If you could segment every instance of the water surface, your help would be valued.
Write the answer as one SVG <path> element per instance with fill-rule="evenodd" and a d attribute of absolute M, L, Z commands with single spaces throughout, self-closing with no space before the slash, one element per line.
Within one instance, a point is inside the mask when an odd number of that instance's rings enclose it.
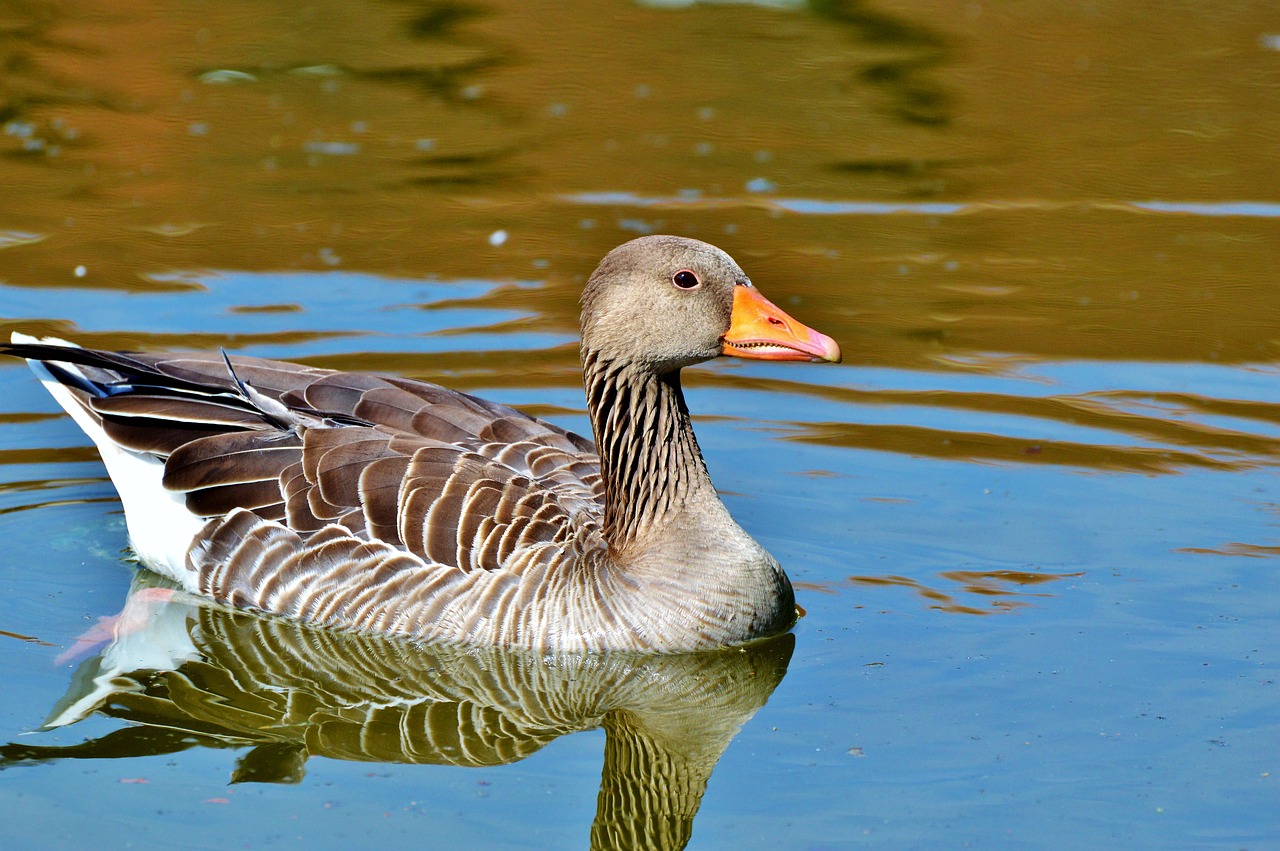
<path fill-rule="evenodd" d="M 414 656 L 391 698 L 341 676 L 406 648 L 339 640 L 163 601 L 169 657 L 133 659 L 121 644 L 66 660 L 79 635 L 148 584 L 128 560 L 119 504 L 90 445 L 19 364 L 0 364 L 0 744 L 1 835 L 14 847 L 370 847 L 402 842 L 512 848 L 636 845 L 703 848 L 996 847 L 1268 848 L 1280 843 L 1276 662 L 1280 629 L 1280 297 L 1280 19 L 1267 4 L 982 2 L 320 2 L 298 9 L 244 0 L 232 3 L 23 3 L 0 25 L 0 332 L 54 333 L 93 346 L 218 348 L 341 368 L 391 371 L 482 393 L 579 430 L 588 428 L 577 370 L 577 294 L 597 259 L 640 233 L 674 232 L 709 240 L 732 252 L 770 299 L 842 343 L 842 366 L 720 362 L 688 372 L 686 381 L 708 465 L 734 516 L 788 567 L 806 613 L 790 646 L 721 667 L 656 671 L 621 661 L 594 680 L 614 703 L 510 674 L 505 702 L 449 689 L 522 664 Z M 745 670 L 762 678 L 722 712 L 702 711 L 693 681 L 745 683 Z M 620 746 L 646 738 L 670 744 L 619 786 Z M 662 817 L 608 834 L 615 793 Z M 653 784 L 665 753 L 690 755 L 692 785 Z M 630 728 L 626 689 L 608 678 L 657 684 Z M 537 714 L 526 695 L 560 694 L 573 711 Z M 295 671 L 282 647 L 329 647 Z M 253 696 L 289 695 L 284 715 Z"/>

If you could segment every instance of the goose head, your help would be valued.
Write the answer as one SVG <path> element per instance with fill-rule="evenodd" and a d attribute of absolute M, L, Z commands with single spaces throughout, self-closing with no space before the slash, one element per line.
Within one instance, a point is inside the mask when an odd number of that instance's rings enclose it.
<path fill-rule="evenodd" d="M 724 355 L 754 359 L 839 362 L 840 347 L 829 337 L 803 325 L 764 298 L 736 262 L 725 251 L 707 243 L 677 236 L 645 236 L 622 245 L 607 254 L 589 279 L 582 298 L 583 350 L 600 358 L 640 363 L 660 375 Z"/>

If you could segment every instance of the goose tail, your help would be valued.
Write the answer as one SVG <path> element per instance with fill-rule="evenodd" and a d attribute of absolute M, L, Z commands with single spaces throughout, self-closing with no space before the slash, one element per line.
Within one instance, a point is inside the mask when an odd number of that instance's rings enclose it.
<path fill-rule="evenodd" d="M 93 410 L 89 399 L 109 395 L 108 384 L 121 376 L 105 368 L 78 363 L 82 350 L 73 343 L 54 337 L 38 338 L 14 331 L 6 353 L 23 357 L 45 388 L 94 443 L 123 504 L 131 546 L 143 564 L 179 583 L 188 590 L 195 590 L 195 578 L 187 563 L 187 555 L 194 537 L 207 521 L 187 510 L 184 494 L 167 491 L 163 486 L 164 459 L 154 454 L 129 450 L 114 442 L 105 430 L 101 416 Z M 67 349 L 67 360 L 59 360 L 58 348 Z"/>

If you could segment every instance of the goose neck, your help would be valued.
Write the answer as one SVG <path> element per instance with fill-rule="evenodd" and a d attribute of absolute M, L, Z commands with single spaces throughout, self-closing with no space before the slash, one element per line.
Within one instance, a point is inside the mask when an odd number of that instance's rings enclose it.
<path fill-rule="evenodd" d="M 584 355 L 584 380 L 605 490 L 604 536 L 614 554 L 625 553 L 676 527 L 700 526 L 698 515 L 708 512 L 710 502 L 724 511 L 714 493 L 692 426 L 681 388 L 679 370 L 658 374 L 645 364 L 604 358 L 589 352 Z"/>

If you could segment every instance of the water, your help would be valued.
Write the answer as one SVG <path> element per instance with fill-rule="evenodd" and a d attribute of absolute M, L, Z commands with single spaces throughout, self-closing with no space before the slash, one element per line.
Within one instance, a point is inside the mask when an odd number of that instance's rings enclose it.
<path fill-rule="evenodd" d="M 701 443 L 731 512 L 788 567 L 806 613 L 790 645 L 747 660 L 759 689 L 724 688 L 718 709 L 681 682 L 744 682 L 731 669 L 660 671 L 618 659 L 608 673 L 486 698 L 476 672 L 530 667 L 327 637 L 171 602 L 153 622 L 184 662 L 149 659 L 151 675 L 109 666 L 127 647 L 54 663 L 79 635 L 147 583 L 128 561 L 119 506 L 91 447 L 19 364 L 0 365 L 0 744 L 1 833 L 12 847 L 370 847 L 403 842 L 508 848 L 607 846 L 601 812 L 656 813 L 648 844 L 697 848 L 994 847 L 1268 848 L 1280 844 L 1277 700 L 1280 325 L 1277 163 L 1280 23 L 1265 5 L 1210 3 L 664 3 L 316 4 L 297 10 L 245 3 L 22 5 L 6 14 L 0 127 L 0 332 L 55 333 L 94 346 L 214 348 L 434 379 L 586 430 L 576 359 L 577 292 L 600 255 L 638 232 L 675 231 L 726 247 L 774 302 L 843 344 L 842 366 L 718 362 L 686 374 Z M 702 797 L 674 797 L 657 760 L 643 761 L 629 811 L 608 808 L 619 709 L 636 710 L 642 728 L 711 773 Z M 459 760 L 447 745 L 475 730 L 515 730 L 494 758 Z M 72 724 L 67 711 L 104 669 L 116 696 Z M 526 708 L 551 693 L 574 709 L 541 717 Z"/>

